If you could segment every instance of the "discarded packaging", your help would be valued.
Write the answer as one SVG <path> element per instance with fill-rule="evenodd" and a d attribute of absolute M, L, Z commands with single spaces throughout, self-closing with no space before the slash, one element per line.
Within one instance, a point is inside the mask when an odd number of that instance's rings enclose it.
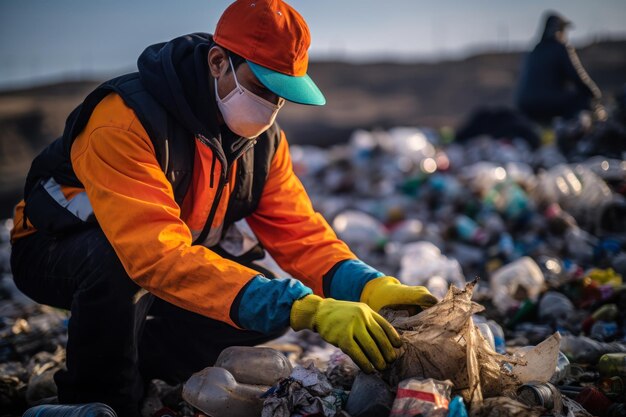
<path fill-rule="evenodd" d="M 472 281 L 462 290 L 452 286 L 441 302 L 415 316 L 390 318 L 391 323 L 402 332 L 403 348 L 400 356 L 385 375 L 392 385 L 409 378 L 434 378 L 438 380 L 450 380 L 454 385 L 454 391 L 460 393 L 469 404 L 482 401 L 483 397 L 490 397 L 515 389 L 520 383 L 513 374 L 505 370 L 504 364 L 519 362 L 515 358 L 497 354 L 473 324 L 472 315 L 482 311 L 483 307 L 471 301 L 473 290 L 476 283 Z"/>
<path fill-rule="evenodd" d="M 240 384 L 235 379 L 232 374 L 223 368 L 215 367 L 209 367 L 192 375 L 183 386 L 182 396 L 185 401 L 205 413 L 214 417 L 257 417 L 263 409 L 263 401 L 260 396 L 270 387 L 261 385 Z"/>
<path fill-rule="evenodd" d="M 345 410 L 353 417 L 376 417 L 389 415 L 394 399 L 394 395 L 388 385 L 378 376 L 373 374 L 371 375 L 360 372 L 354 382 L 346 403 Z"/>
<path fill-rule="evenodd" d="M 41 405 L 29 409 L 24 413 L 22 417 L 63 417 L 69 415 L 79 417 L 117 417 L 116 412 L 105 404 L 99 403 L 89 403 L 91 404 L 77 405 Z"/>
<path fill-rule="evenodd" d="M 421 415 L 431 417 L 444 417 L 448 415 L 448 409 L 452 384 L 450 381 L 439 381 L 432 379 L 421 380 L 416 378 L 412 378 L 400 382 L 392 408 L 391 415 L 395 417 L 412 417 L 417 415 Z"/>
<path fill-rule="evenodd" d="M 227 348 L 222 351 L 215 362 L 214 366 L 223 368 L 229 371 L 238 383 L 270 386 L 274 384 L 282 378 L 288 377 L 292 373 L 292 368 L 291 364 L 283 354 L 272 348 L 264 347 L 233 346 Z"/>
<path fill-rule="evenodd" d="M 214 417 L 225 416 L 240 417 L 257 416 L 261 413 L 263 406 L 263 400 L 261 396 L 277 381 L 290 375 L 292 371 L 291 365 L 285 356 L 273 349 L 265 347 L 249 347 L 233 346 L 222 351 L 216 362 L 214 367 L 209 367 L 191 376 L 183 387 L 183 398 L 193 406 Z"/>
<path fill-rule="evenodd" d="M 296 367 L 290 377 L 284 379 L 267 391 L 263 396 L 265 400 L 263 404 L 262 417 L 289 417 L 293 415 L 315 415 L 319 414 L 328 417 L 334 417 L 340 412 L 346 399 L 346 395 L 344 391 L 333 388 L 325 376 L 311 363 L 306 367 Z"/>
<path fill-rule="evenodd" d="M 561 394 L 555 386 L 549 383 L 527 383 L 518 388 L 517 393 L 517 400 L 529 406 L 540 406 L 553 413 L 560 414 L 563 409 Z"/>
<path fill-rule="evenodd" d="M 506 314 L 508 310 L 519 306 L 523 300 L 528 299 L 536 301 L 542 289 L 545 279 L 539 267 L 533 259 L 529 257 L 525 257 L 504 266 L 493 273 L 490 279 L 493 303 L 502 314 Z"/>

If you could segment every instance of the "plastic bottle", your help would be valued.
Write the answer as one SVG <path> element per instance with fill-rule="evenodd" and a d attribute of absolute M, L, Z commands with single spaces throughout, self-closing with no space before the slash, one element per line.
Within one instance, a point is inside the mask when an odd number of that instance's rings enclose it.
<path fill-rule="evenodd" d="M 449 402 L 449 408 L 447 417 L 468 417 L 467 410 L 462 397 L 456 396 Z"/>
<path fill-rule="evenodd" d="M 619 313 L 619 309 L 616 304 L 605 304 L 596 310 L 583 322 L 582 326 L 582 330 L 587 333 L 589 333 L 594 323 L 598 321 L 614 321 L 618 317 Z"/>
<path fill-rule="evenodd" d="M 231 346 L 223 350 L 218 357 L 214 365 L 228 370 L 238 383 L 273 386 L 279 379 L 288 377 L 291 373 L 293 369 L 288 359 L 281 353 L 274 349 L 266 347 Z"/>
<path fill-rule="evenodd" d="M 431 290 L 436 291 L 438 296 L 444 296 L 449 282 L 460 288 L 465 285 L 465 279 L 459 262 L 442 254 L 439 248 L 430 242 L 422 241 L 403 245 L 401 249 L 402 255 L 400 262 L 400 268 L 398 274 L 398 279 L 408 285 L 425 285 Z M 445 290 L 441 293 L 445 286 Z"/>
<path fill-rule="evenodd" d="M 382 223 L 372 216 L 364 212 L 353 210 L 347 210 L 340 213 L 333 219 L 332 224 L 333 228 L 341 239 L 350 245 L 356 245 L 371 249 L 381 247 L 387 240 L 387 232 Z"/>
<path fill-rule="evenodd" d="M 600 208 L 612 199 L 612 192 L 605 182 L 588 168 L 580 165 L 574 167 L 563 164 L 559 164 L 540 176 L 539 183 L 535 191 L 536 197 L 540 202 L 557 202 L 568 212 L 572 214 L 580 223 L 594 224 Z"/>
<path fill-rule="evenodd" d="M 263 400 L 259 397 L 279 380 L 289 377 L 292 372 L 292 367 L 289 361 L 282 353 L 267 347 L 232 346 L 223 350 L 217 359 L 214 367 L 209 367 L 192 375 L 183 387 L 183 398 L 192 405 L 206 413 L 215 416 L 249 417 L 261 415 Z"/>
<path fill-rule="evenodd" d="M 601 356 L 607 353 L 626 353 L 626 345 L 614 342 L 608 343 L 603 343 L 584 336 L 580 336 L 564 335 L 561 340 L 560 348 L 563 353 L 565 353 L 572 362 L 579 363 L 597 364 Z"/>
<path fill-rule="evenodd" d="M 505 200 L 504 207 L 500 210 L 506 218 L 515 220 L 520 218 L 529 211 L 530 205 L 529 199 L 528 197 L 521 187 L 514 183 L 508 182 L 503 192 L 505 196 Z"/>
<path fill-rule="evenodd" d="M 241 384 L 236 381 L 232 374 L 225 369 L 217 367 L 209 367 L 192 375 L 183 386 L 182 398 L 194 407 L 211 416 L 248 417 L 255 417 L 261 415 L 264 400 L 260 397 L 271 387 L 261 385 Z"/>
<path fill-rule="evenodd" d="M 402 221 L 395 225 L 391 231 L 389 239 L 391 242 L 395 242 L 404 243 L 411 242 L 419 240 L 423 232 L 424 226 L 422 222 L 416 219 L 407 219 Z"/>
<path fill-rule="evenodd" d="M 544 277 L 539 267 L 531 257 L 523 257 L 522 258 L 504 266 L 495 271 L 492 275 L 490 281 L 493 302 L 497 309 L 504 315 L 508 310 L 518 307 L 521 301 L 525 299 L 536 301 L 544 283 Z"/>
<path fill-rule="evenodd" d="M 553 291 L 548 291 L 543 296 L 538 305 L 538 314 L 541 320 L 551 323 L 561 323 L 571 318 L 575 309 L 574 305 L 572 303 L 566 296 L 561 293 Z"/>
<path fill-rule="evenodd" d="M 597 243 L 597 239 L 579 227 L 567 229 L 564 237 L 565 245 L 568 255 L 573 259 L 581 263 L 588 263 L 593 259 L 594 253 L 594 249 Z"/>
<path fill-rule="evenodd" d="M 570 363 L 566 355 L 559 351 L 555 372 L 551 378 L 549 382 L 553 384 L 557 384 L 563 381 L 568 376 L 570 367 Z"/>
<path fill-rule="evenodd" d="M 110 407 L 102 403 L 89 403 L 91 404 L 69 405 L 40 405 L 26 410 L 22 417 L 117 417 L 115 411 Z"/>
<path fill-rule="evenodd" d="M 609 340 L 615 336 L 618 331 L 618 327 L 616 322 L 610 322 L 601 320 L 597 321 L 592 325 L 589 336 L 594 339 L 603 342 Z"/>
<path fill-rule="evenodd" d="M 604 355 L 599 359 L 597 367 L 601 375 L 609 377 L 613 376 L 617 376 L 626 377 L 626 353 L 610 353 Z"/>
<path fill-rule="evenodd" d="M 464 215 L 460 215 L 456 217 L 454 224 L 454 228 L 458 236 L 463 240 L 468 242 L 475 243 L 481 245 L 487 243 L 488 236 L 486 232 L 472 219 Z"/>
<path fill-rule="evenodd" d="M 506 353 L 506 343 L 503 329 L 499 324 L 492 320 L 488 320 L 487 322 L 492 332 L 494 338 L 495 352 L 502 354 Z"/>
<path fill-rule="evenodd" d="M 482 335 L 487 341 L 493 350 L 495 351 L 495 345 L 494 336 L 491 330 L 491 329 L 487 323 L 477 323 L 474 325 L 478 328 Z"/>

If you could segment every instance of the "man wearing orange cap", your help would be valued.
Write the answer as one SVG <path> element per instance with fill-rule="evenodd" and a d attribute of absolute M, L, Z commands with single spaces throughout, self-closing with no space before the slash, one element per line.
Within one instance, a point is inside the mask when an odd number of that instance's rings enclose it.
<path fill-rule="evenodd" d="M 399 334 L 376 312 L 385 306 L 406 305 L 429 307 L 437 301 L 424 287 L 409 287 L 358 260 L 313 208 L 307 194 L 293 172 L 286 137 L 274 120 L 285 101 L 322 106 L 326 99 L 306 73 L 310 40 L 307 24 L 295 10 L 280 0 L 240 0 L 229 6 L 220 19 L 214 35 L 196 33 L 148 47 L 138 59 L 138 72 L 116 78 L 101 85 L 68 117 L 64 134 L 34 160 L 26 182 L 24 201 L 17 206 L 12 241 L 12 268 L 17 286 L 36 301 L 71 310 L 67 351 L 67 368 L 55 374 L 59 401 L 72 404 L 99 401 L 110 405 L 121 415 L 137 415 L 145 381 L 156 378 L 172 383 L 183 382 L 194 372 L 212 364 L 222 349 L 232 345 L 254 345 L 278 336 L 288 328 L 313 330 L 351 356 L 365 372 L 383 369 L 396 358 L 394 348 L 400 346 Z M 250 252 L 228 253 L 226 242 L 242 219 L 283 269 L 295 278 L 268 278 L 250 261 Z"/>

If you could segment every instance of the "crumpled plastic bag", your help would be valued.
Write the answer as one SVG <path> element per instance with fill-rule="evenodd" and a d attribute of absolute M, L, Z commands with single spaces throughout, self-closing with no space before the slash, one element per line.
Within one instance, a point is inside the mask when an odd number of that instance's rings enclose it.
<path fill-rule="evenodd" d="M 263 406 L 262 417 L 287 417 L 313 415 L 320 415 L 328 417 L 334 417 L 340 412 L 347 397 L 344 391 L 335 389 L 324 375 L 312 363 L 305 367 L 297 366 L 288 378 L 283 379 L 264 394 L 265 399 Z"/>
<path fill-rule="evenodd" d="M 453 393 L 461 395 L 471 408 L 481 405 L 484 399 L 508 395 L 513 396 L 518 387 L 530 381 L 547 382 L 555 371 L 559 351 L 560 335 L 555 333 L 533 348 L 518 356 L 501 355 L 495 352 L 473 321 L 472 316 L 484 310 L 484 307 L 472 301 L 473 290 L 478 281 L 467 283 L 464 289 L 458 289 L 452 285 L 441 302 L 412 317 L 388 310 L 382 312 L 392 325 L 401 332 L 403 344 L 400 356 L 384 375 L 392 386 L 405 379 L 415 377 L 442 380 L 450 380 L 454 385 Z"/>
<path fill-rule="evenodd" d="M 511 366 L 518 364 L 525 365 L 522 359 L 496 353 L 473 323 L 471 316 L 485 309 L 471 300 L 476 280 L 461 289 L 451 286 L 443 300 L 434 306 L 412 317 L 390 317 L 386 312 L 382 312 L 393 326 L 401 331 L 403 346 L 399 357 L 385 374 L 392 387 L 401 381 L 412 377 L 442 380 L 449 379 L 454 385 L 454 392 L 460 394 L 468 404 L 481 403 L 483 399 L 514 391 L 521 383 L 511 371 Z"/>

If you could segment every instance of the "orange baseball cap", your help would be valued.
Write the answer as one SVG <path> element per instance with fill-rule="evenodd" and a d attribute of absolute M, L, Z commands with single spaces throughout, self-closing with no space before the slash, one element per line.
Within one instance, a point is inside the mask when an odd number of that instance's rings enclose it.
<path fill-rule="evenodd" d="M 310 45 L 310 33 L 307 25 L 302 16 L 289 5 L 281 0 L 237 0 L 226 9 L 218 22 L 213 38 L 217 44 L 245 58 L 250 68 L 257 78 L 270 90 L 284 99 L 301 104 L 324 105 L 326 101 L 322 93 L 307 74 L 308 62 L 308 49 Z"/>

